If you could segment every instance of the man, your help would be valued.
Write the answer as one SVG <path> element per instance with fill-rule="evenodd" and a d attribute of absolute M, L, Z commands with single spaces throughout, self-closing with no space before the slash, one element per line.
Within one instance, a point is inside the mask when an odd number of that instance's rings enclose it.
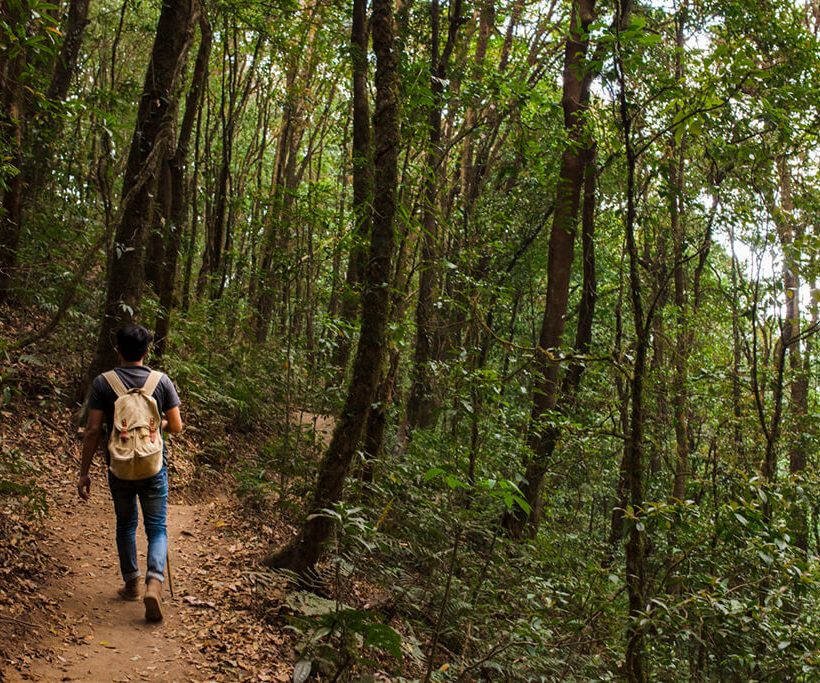
<path fill-rule="evenodd" d="M 138 522 L 137 499 L 141 504 L 148 543 L 146 583 L 144 596 L 145 618 L 149 621 L 160 621 L 162 617 L 161 597 L 167 554 L 167 450 L 163 441 L 162 468 L 158 473 L 145 479 L 131 480 L 119 479 L 108 469 L 108 480 L 116 515 L 116 540 L 121 572 L 124 582 L 118 593 L 123 600 L 135 601 L 140 599 L 140 571 L 137 563 L 136 546 L 136 530 Z M 118 395 L 104 375 L 99 375 L 93 381 L 89 400 L 87 425 L 84 433 L 81 464 L 77 486 L 79 496 L 86 501 L 90 496 L 91 479 L 89 473 L 91 462 L 104 433 L 110 434 L 113 427 L 114 407 Z M 115 340 L 120 364 L 114 371 L 125 389 L 144 387 L 152 370 L 143 364 L 153 335 L 148 330 L 139 325 L 126 325 L 117 331 Z M 180 401 L 174 385 L 166 375 L 162 375 L 152 394 L 161 415 L 161 432 L 178 433 L 183 429 L 179 409 Z M 106 464 L 111 465 L 106 438 L 105 452 Z"/>

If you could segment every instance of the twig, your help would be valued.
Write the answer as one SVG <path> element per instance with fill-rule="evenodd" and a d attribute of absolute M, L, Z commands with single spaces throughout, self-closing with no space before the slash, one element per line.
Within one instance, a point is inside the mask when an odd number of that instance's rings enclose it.
<path fill-rule="evenodd" d="M 487 654 L 480 659 L 474 662 L 470 665 L 462 669 L 457 680 L 463 680 L 466 674 L 480 667 L 486 662 L 495 656 L 506 650 L 516 647 L 529 646 L 531 647 L 537 644 L 533 642 L 524 640 L 519 641 L 512 640 L 505 643 L 498 644 L 489 650 Z"/>
<path fill-rule="evenodd" d="M 430 649 L 428 656 L 427 669 L 424 679 L 425 683 L 428 683 L 431 679 L 435 656 L 438 649 L 439 639 L 445 614 L 449 601 L 453 577 L 462 534 L 462 529 L 458 526 L 452 548 L 445 590 L 436 624 Z"/>
<path fill-rule="evenodd" d="M 4 615 L 0 615 L 0 620 L 1 620 L 29 627 L 30 628 L 37 628 L 36 624 L 22 620 L 17 618 Z"/>

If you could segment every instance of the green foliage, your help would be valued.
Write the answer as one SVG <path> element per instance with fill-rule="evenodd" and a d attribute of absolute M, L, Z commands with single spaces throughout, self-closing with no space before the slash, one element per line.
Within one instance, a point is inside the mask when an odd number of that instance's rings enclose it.
<path fill-rule="evenodd" d="M 402 255 L 395 267 L 386 349 L 398 353 L 375 482 L 347 481 L 346 504 L 322 512 L 337 530 L 329 558 L 331 599 L 291 623 L 303 640 L 295 680 L 317 675 L 342 679 L 378 668 L 415 676 L 439 638 L 431 669 L 435 680 L 620 680 L 626 627 L 643 629 L 650 680 L 813 680 L 818 677 L 818 526 L 816 341 L 809 342 L 818 301 L 802 293 L 800 356 L 778 376 L 783 313 L 785 261 L 807 289 L 818 277 L 817 132 L 820 73 L 816 20 L 801 3 L 713 0 L 694 3 L 636 3 L 625 25 L 613 25 L 613 5 L 598 4 L 585 67 L 598 72 L 579 125 L 596 147 L 595 257 L 596 305 L 589 349 L 574 349 L 584 272 L 578 224 L 562 344 L 550 351 L 562 382 L 573 363 L 584 370 L 578 390 L 552 409 L 532 418 L 540 331 L 547 299 L 552 215 L 567 188 L 558 171 L 569 140 L 560 90 L 570 3 L 506 3 L 470 6 L 458 31 L 444 88 L 442 155 L 433 207 L 426 206 L 431 90 L 431 2 L 404 3 L 398 23 L 401 113 L 401 170 L 396 227 Z M 339 316 L 345 270 L 355 240 L 351 210 L 349 5 L 222 0 L 206 8 L 215 31 L 208 83 L 188 165 L 190 222 L 183 228 L 178 292 L 166 354 L 158 363 L 177 381 L 192 427 L 209 435 L 199 465 L 233 472 L 238 497 L 256 519 L 299 521 L 326 444 L 302 419 L 305 413 L 339 416 L 350 372 L 329 366 L 340 339 L 357 344 L 359 325 Z M 28 207 L 15 287 L 18 300 L 52 315 L 78 274 L 79 290 L 51 347 L 92 348 L 105 290 L 103 249 L 80 274 L 77 266 L 113 226 L 158 4 L 103 1 L 92 18 L 43 199 Z M 625 69 L 624 94 L 636 160 L 637 281 L 643 306 L 653 313 L 645 383 L 642 501 L 633 504 L 624 496 L 621 466 L 629 438 L 636 340 L 624 243 L 626 172 L 615 52 Z M 432 207 L 436 225 L 434 328 L 435 425 L 408 436 L 403 421 L 412 360 L 423 212 Z M 27 124 L 35 125 L 54 48 L 54 6 L 35 2 L 12 3 L 32 21 L 1 24 L 9 59 L 26 49 Z M 223 288 L 217 296 L 197 283 L 223 160 L 230 159 Z M 542 525 L 535 538 L 507 539 L 501 523 L 508 513 L 532 513 L 521 492 L 526 464 L 545 456 Z M 15 451 L 1 455 L 0 497 L 42 505 L 30 465 Z M 646 546 L 644 607 L 630 617 L 623 535 L 635 529 Z M 669 500 L 678 452 L 676 398 L 685 398 L 686 490 L 683 501 Z M 361 578 L 392 601 L 384 614 L 354 602 L 352 585 Z M 259 293 L 268 287 L 274 300 L 265 344 L 257 343 Z M 138 318 L 151 328 L 159 311 L 156 293 L 147 287 Z M 559 435 L 550 457 L 532 451 L 533 436 L 549 428 Z M 0 141 L 0 184 L 17 172 L 5 134 Z M 789 390 L 808 377 L 808 406 L 800 415 Z M 806 454 L 807 468 L 800 476 L 786 476 L 792 453 Z M 777 473 L 764 482 L 760 466 L 770 443 Z M 782 162 L 792 182 L 793 210 L 783 206 Z M 13 401 L 18 384 L 3 384 L 0 409 Z M 34 348 L 18 361 L 35 367 L 46 354 Z M 449 31 L 442 3 L 439 57 Z M 72 359 L 80 377 L 86 357 Z"/>
<path fill-rule="evenodd" d="M 334 596 L 336 600 L 328 600 L 309 593 L 295 594 L 288 599 L 296 614 L 290 621 L 290 627 L 304 637 L 300 653 L 300 670 L 308 671 L 316 669 L 338 677 L 354 667 L 380 665 L 372 657 L 372 653 L 386 654 L 393 658 L 395 666 L 401 667 L 404 657 L 401 635 L 385 621 L 380 614 L 372 610 L 351 608 L 345 604 L 352 591 L 351 579 L 357 563 L 367 561 L 379 543 L 376 531 L 362 515 L 362 509 L 340 503 L 331 508 L 316 514 L 333 521 L 336 531 L 335 545 L 329 559 L 332 576 L 331 581 L 317 577 Z"/>

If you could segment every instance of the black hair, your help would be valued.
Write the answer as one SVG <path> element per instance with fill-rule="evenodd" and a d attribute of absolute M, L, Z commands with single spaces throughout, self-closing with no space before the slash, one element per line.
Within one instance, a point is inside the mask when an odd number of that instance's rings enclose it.
<path fill-rule="evenodd" d="M 141 360 L 146 354 L 150 343 L 153 339 L 153 335 L 144 326 L 129 324 L 118 329 L 116 333 L 116 346 L 117 350 L 122 356 L 125 361 L 132 362 Z"/>

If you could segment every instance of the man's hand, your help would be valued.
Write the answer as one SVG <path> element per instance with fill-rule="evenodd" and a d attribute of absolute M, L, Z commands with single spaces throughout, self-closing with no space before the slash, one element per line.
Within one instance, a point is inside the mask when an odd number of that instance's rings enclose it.
<path fill-rule="evenodd" d="M 183 426 L 180 414 L 179 406 L 169 409 L 165 414 L 165 425 L 162 431 L 166 431 L 171 434 L 177 434 L 181 432 L 183 428 Z"/>
<path fill-rule="evenodd" d="M 91 478 L 89 474 L 82 475 L 82 474 L 78 476 L 77 484 L 77 488 L 80 498 L 84 500 L 88 500 L 90 496 Z"/>
<path fill-rule="evenodd" d="M 89 472 L 94 454 L 97 448 L 102 435 L 103 411 L 95 409 L 89 409 L 88 415 L 88 419 L 83 438 L 81 464 L 77 484 L 78 494 L 82 500 L 88 500 L 90 496 L 91 480 Z"/>

